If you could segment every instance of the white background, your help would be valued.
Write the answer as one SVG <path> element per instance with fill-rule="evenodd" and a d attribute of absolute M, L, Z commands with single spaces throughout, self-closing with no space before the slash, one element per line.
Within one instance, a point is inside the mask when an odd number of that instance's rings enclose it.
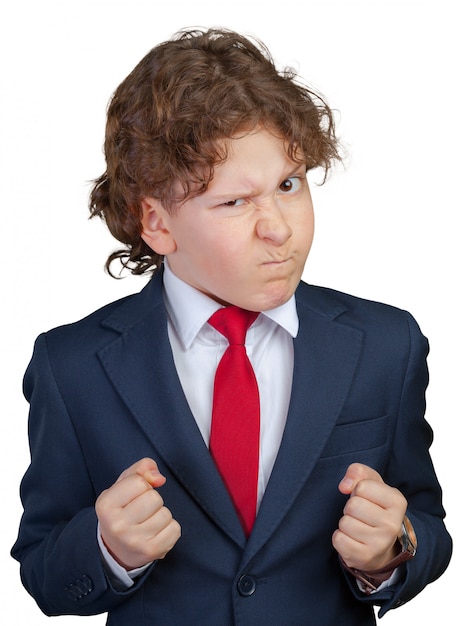
<path fill-rule="evenodd" d="M 304 2 L 191 0 L 158 2 L 83 0 L 54 2 L 17 0 L 2 5 L 0 20 L 0 142 L 2 281 L 1 390 L 0 455 L 2 466 L 1 555 L 2 624 L 31 626 L 49 623 L 20 585 L 17 564 L 7 555 L 16 535 L 21 509 L 18 494 L 19 481 L 27 465 L 27 406 L 21 394 L 21 379 L 38 332 L 81 317 L 105 303 L 141 288 L 145 279 L 130 277 L 118 282 L 106 276 L 101 267 L 114 244 L 101 222 L 87 219 L 88 182 L 104 171 L 102 147 L 106 105 L 113 90 L 148 50 L 183 26 L 223 26 L 258 36 L 269 46 L 279 66 L 291 64 L 338 109 L 339 132 L 349 154 L 344 169 L 336 170 L 324 187 L 313 187 L 317 225 L 315 242 L 304 275 L 306 280 L 406 308 L 414 314 L 431 343 L 428 418 L 435 432 L 434 462 L 443 487 L 449 527 L 456 543 L 453 561 L 446 574 L 409 604 L 385 616 L 384 625 L 455 623 L 462 571 L 460 478 L 462 448 L 460 430 L 463 344 L 461 337 L 461 173 L 462 167 L 461 2 L 447 0 L 393 1 L 381 0 Z M 74 624 L 77 618 L 61 617 L 52 623 Z M 105 617 L 98 616 L 86 622 L 103 625 Z"/>

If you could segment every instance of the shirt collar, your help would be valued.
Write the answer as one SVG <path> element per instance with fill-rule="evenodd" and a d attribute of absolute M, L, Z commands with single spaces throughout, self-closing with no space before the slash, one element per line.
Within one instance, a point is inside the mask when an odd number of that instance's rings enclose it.
<path fill-rule="evenodd" d="M 170 319 L 185 349 L 189 348 L 201 329 L 213 313 L 222 307 L 215 301 L 180 279 L 173 273 L 168 264 L 167 259 L 164 259 L 164 270 L 163 277 L 166 308 Z M 282 305 L 273 309 L 261 312 L 267 317 L 287 331 L 294 339 L 297 335 L 299 325 L 294 294 L 289 301 Z"/>

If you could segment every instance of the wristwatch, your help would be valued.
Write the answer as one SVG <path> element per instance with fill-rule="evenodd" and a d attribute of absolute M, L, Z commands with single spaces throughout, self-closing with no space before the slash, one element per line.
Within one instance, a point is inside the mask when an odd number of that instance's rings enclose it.
<path fill-rule="evenodd" d="M 401 534 L 398 538 L 402 548 L 401 552 L 398 556 L 402 556 L 401 563 L 415 556 L 417 548 L 417 541 L 415 532 L 413 527 L 408 517 L 405 514 L 402 524 L 402 530 Z"/>
<path fill-rule="evenodd" d="M 360 570 L 348 567 L 341 558 L 341 562 L 344 568 L 360 581 L 364 592 L 368 594 L 377 589 L 382 582 L 386 581 L 397 567 L 415 556 L 417 548 L 417 541 L 415 532 L 409 519 L 406 515 L 402 521 L 401 533 L 398 537 L 398 543 L 400 544 L 401 550 L 398 555 L 381 568 L 374 570 Z"/>

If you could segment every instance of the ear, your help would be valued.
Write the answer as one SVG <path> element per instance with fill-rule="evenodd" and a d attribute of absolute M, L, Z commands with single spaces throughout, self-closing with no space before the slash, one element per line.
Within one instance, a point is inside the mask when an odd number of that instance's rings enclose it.
<path fill-rule="evenodd" d="M 155 252 L 161 255 L 166 255 L 176 251 L 176 244 L 169 230 L 169 215 L 158 200 L 149 197 L 142 200 L 142 224 L 143 228 L 141 236 L 145 243 Z"/>

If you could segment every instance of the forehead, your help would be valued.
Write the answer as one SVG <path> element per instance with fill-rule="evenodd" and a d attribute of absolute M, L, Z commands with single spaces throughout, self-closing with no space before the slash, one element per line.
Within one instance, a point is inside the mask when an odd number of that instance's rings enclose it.
<path fill-rule="evenodd" d="M 301 151 L 296 152 L 295 159 L 291 158 L 288 152 L 288 142 L 278 134 L 262 128 L 258 128 L 244 134 L 237 135 L 224 142 L 227 158 L 214 168 L 213 177 L 208 187 L 208 192 L 218 186 L 226 184 L 237 178 L 245 181 L 263 177 L 269 178 L 285 176 L 299 168 L 304 162 Z"/>

